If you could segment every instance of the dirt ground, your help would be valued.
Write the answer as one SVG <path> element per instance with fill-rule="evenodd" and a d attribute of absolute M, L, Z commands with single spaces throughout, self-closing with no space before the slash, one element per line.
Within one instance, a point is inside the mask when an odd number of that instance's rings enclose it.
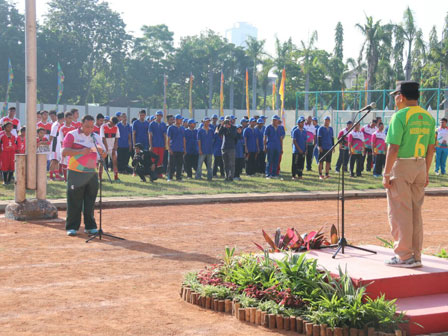
<path fill-rule="evenodd" d="M 304 201 L 298 202 L 274 202 L 110 209 L 103 211 L 104 231 L 124 237 L 125 241 L 106 239 L 85 244 L 85 233 L 74 238 L 65 236 L 64 223 L 65 212 L 58 213 L 61 219 L 49 222 L 19 223 L 0 217 L 0 335 L 271 335 L 276 333 L 263 328 L 244 324 L 229 316 L 200 309 L 181 301 L 178 294 L 183 274 L 215 262 L 223 256 L 225 245 L 236 246 L 238 251 L 256 251 L 252 241 L 262 242 L 261 228 L 271 233 L 277 228 L 295 227 L 301 233 L 324 227 L 328 233 L 331 224 L 336 223 L 336 201 Z M 346 201 L 346 230 L 349 241 L 358 244 L 365 243 L 378 244 L 377 236 L 389 238 L 385 199 Z M 425 234 L 425 250 L 432 253 L 448 245 L 446 238 L 448 233 L 446 204 L 448 197 L 427 197 L 424 208 Z"/>

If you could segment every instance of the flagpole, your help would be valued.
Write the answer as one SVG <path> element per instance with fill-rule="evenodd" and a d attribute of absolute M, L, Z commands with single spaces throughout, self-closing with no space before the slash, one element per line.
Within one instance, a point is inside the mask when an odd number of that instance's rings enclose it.
<path fill-rule="evenodd" d="M 167 113 L 167 77 L 164 73 L 164 96 L 163 109 L 164 117 L 166 117 Z"/>
<path fill-rule="evenodd" d="M 26 183 L 27 189 L 34 190 L 36 189 L 37 182 L 36 169 L 37 165 L 36 150 L 36 124 L 37 88 L 37 52 L 36 29 L 36 4 L 35 0 L 26 0 L 25 31 L 25 53 L 26 58 L 25 62 L 26 74 L 26 114 L 27 118 L 26 151 Z"/>
<path fill-rule="evenodd" d="M 194 78 L 192 74 L 190 74 L 189 89 L 189 108 L 190 118 L 193 118 L 193 109 L 192 94 L 192 90 L 193 80 Z"/>
<path fill-rule="evenodd" d="M 222 70 L 221 72 L 220 89 L 220 116 L 222 116 L 224 115 L 223 111 L 224 97 L 224 76 Z"/>
<path fill-rule="evenodd" d="M 246 68 L 246 100 L 246 104 L 247 116 L 250 117 L 250 113 L 249 96 L 249 78 L 248 69 Z"/>

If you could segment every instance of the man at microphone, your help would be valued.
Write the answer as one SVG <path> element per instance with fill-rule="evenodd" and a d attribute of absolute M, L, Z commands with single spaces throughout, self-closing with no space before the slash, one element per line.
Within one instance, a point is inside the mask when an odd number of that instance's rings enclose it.
<path fill-rule="evenodd" d="M 94 132 L 94 117 L 87 115 L 82 118 L 81 128 L 68 132 L 65 137 L 63 143 L 62 157 L 69 157 L 68 165 L 67 190 L 67 206 L 66 227 L 67 235 L 72 236 L 76 236 L 81 223 L 81 211 L 84 215 L 85 233 L 94 234 L 98 232 L 94 216 L 94 206 L 98 188 L 98 178 L 96 170 L 97 164 L 97 147 L 99 153 L 104 159 L 107 155 L 103 144 L 99 135 Z"/>

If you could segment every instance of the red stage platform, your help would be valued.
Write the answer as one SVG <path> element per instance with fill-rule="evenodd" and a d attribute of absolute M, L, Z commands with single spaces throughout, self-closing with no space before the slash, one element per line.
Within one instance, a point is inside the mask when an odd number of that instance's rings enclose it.
<path fill-rule="evenodd" d="M 448 332 L 448 260 L 426 255 L 422 257 L 423 267 L 411 269 L 389 267 L 384 265 L 384 261 L 393 257 L 393 250 L 377 246 L 361 246 L 368 249 L 376 251 L 377 255 L 350 248 L 345 248 L 345 254 L 339 253 L 336 259 L 331 259 L 335 249 L 312 250 L 308 252 L 309 257 L 318 259 L 318 263 L 333 274 L 339 275 L 338 267 L 346 269 L 356 284 L 368 285 L 367 292 L 370 297 L 376 297 L 384 293 L 388 299 L 397 299 L 397 305 L 400 311 L 404 311 L 411 321 L 409 330 L 412 335 Z M 424 329 L 412 322 L 416 322 L 422 325 Z"/>

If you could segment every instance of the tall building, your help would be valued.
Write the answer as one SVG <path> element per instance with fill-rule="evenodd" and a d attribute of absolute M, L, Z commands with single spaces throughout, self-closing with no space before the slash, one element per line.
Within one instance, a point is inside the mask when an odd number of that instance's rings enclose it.
<path fill-rule="evenodd" d="M 258 30 L 255 26 L 245 22 L 239 22 L 234 24 L 234 26 L 226 31 L 226 37 L 229 41 L 237 46 L 244 47 L 246 46 L 246 41 L 250 35 L 257 40 Z"/>

